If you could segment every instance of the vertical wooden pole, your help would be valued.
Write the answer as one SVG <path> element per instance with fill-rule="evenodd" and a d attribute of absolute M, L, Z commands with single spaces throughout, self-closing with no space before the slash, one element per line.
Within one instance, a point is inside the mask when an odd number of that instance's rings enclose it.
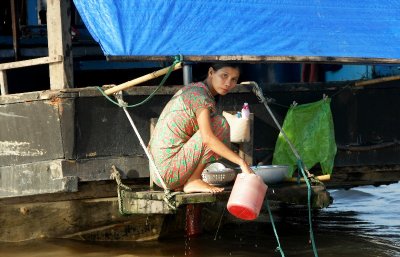
<path fill-rule="evenodd" d="M 71 16 L 71 1 L 67 0 L 52 0 L 47 2 L 47 19 L 48 43 L 49 57 L 59 55 L 63 56 L 63 62 L 57 63 L 53 63 L 49 65 L 50 79 L 50 89 L 61 89 L 73 87 L 73 61 L 71 48 L 72 46 L 70 30 Z"/>
<path fill-rule="evenodd" d="M 152 137 L 152 135 L 158 120 L 158 118 L 151 118 L 150 121 L 150 137 Z M 154 175 L 150 170 L 150 163 L 149 165 L 150 182 L 149 184 L 150 188 L 150 190 L 153 190 L 154 186 L 154 182 L 153 181 Z"/>
<path fill-rule="evenodd" d="M 12 30 L 13 48 L 14 54 L 14 58 L 16 62 L 19 58 L 19 32 L 19 27 L 18 20 L 17 9 L 16 0 L 10 0 L 11 10 Z"/>
<path fill-rule="evenodd" d="M 7 79 L 6 70 L 0 70 L 0 89 L 1 95 L 7 95 L 8 93 L 8 88 Z"/>

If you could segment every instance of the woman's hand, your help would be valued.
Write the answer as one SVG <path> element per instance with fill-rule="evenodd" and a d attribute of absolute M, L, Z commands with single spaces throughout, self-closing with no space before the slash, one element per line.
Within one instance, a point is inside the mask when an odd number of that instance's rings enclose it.
<path fill-rule="evenodd" d="M 238 154 L 234 152 L 220 140 L 214 135 L 211 125 L 210 116 L 210 111 L 206 108 L 201 108 L 196 111 L 196 114 L 200 132 L 204 144 L 208 146 L 212 151 L 230 161 L 239 165 L 243 173 L 254 174 L 254 172 L 249 166 Z"/>
<path fill-rule="evenodd" d="M 240 167 L 242 171 L 243 172 L 249 174 L 254 174 L 254 172 L 244 160 L 242 158 L 242 160 L 239 165 L 240 165 Z"/>

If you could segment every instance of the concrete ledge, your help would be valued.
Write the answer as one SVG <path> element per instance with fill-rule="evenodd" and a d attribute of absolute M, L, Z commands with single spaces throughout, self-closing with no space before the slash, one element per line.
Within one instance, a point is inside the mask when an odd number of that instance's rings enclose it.
<path fill-rule="evenodd" d="M 41 162 L 11 166 L 0 167 L 0 196 L 3 197 L 19 196 L 60 192 L 74 192 L 78 191 L 78 178 L 75 176 L 63 176 L 62 167 L 60 160 L 55 161 Z"/>

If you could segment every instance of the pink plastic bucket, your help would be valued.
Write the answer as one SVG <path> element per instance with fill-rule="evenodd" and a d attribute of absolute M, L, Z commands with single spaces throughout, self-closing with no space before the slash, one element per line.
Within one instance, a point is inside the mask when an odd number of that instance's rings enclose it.
<path fill-rule="evenodd" d="M 240 219 L 247 220 L 253 220 L 257 218 L 262 207 L 263 202 L 268 188 L 260 176 L 253 174 L 240 173 L 237 176 L 231 193 L 227 204 L 227 208 L 230 213 L 236 217 Z"/>

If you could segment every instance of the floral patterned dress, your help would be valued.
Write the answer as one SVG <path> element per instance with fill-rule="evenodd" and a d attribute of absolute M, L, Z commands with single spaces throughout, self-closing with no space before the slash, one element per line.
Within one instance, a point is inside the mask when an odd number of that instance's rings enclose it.
<path fill-rule="evenodd" d="M 204 83 L 198 82 L 184 87 L 177 92 L 168 103 L 161 114 L 152 135 L 149 145 L 149 150 L 154 160 L 156 166 L 160 174 L 168 188 L 173 189 L 183 186 L 188 179 L 192 174 L 199 163 L 211 163 L 221 158 L 203 144 L 196 116 L 196 111 L 200 108 L 209 108 L 211 116 L 211 123 L 214 134 L 223 142 L 228 145 L 230 136 L 229 124 L 222 115 L 216 115 L 216 103 L 212 94 Z M 157 178 L 157 176 L 153 176 L 156 184 L 160 186 L 160 182 Z M 154 175 L 155 170 L 150 166 L 150 170 Z"/>

